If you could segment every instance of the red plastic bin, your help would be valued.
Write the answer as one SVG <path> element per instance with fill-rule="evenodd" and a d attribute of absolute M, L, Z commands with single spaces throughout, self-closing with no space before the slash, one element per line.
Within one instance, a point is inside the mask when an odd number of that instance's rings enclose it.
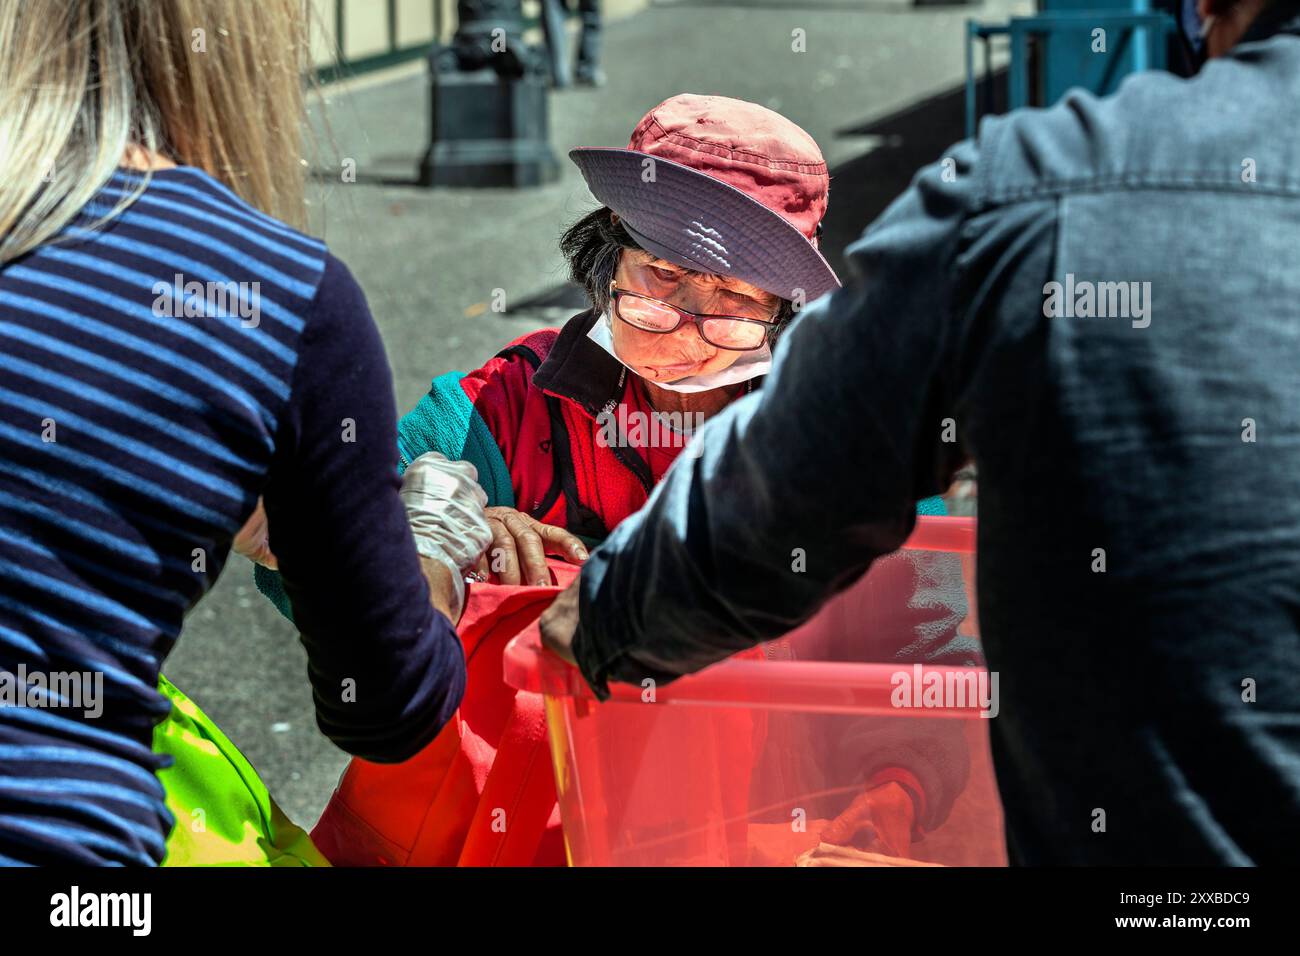
<path fill-rule="evenodd" d="M 996 687 L 979 668 L 871 662 L 870 649 L 898 644 L 904 636 L 887 632 L 903 620 L 910 629 L 946 627 L 951 636 L 978 638 L 974 598 L 975 519 L 923 517 L 903 550 L 875 564 L 869 574 L 789 636 L 658 688 L 611 683 L 612 699 L 598 703 L 577 671 L 541 648 L 536 625 L 515 638 L 505 651 L 504 679 L 515 688 L 543 694 L 569 863 L 578 866 L 779 865 L 1006 865 L 1002 817 L 990 761 L 986 711 L 996 714 Z M 904 856 L 884 852 L 869 839 L 825 842 L 821 832 L 861 795 L 885 745 L 892 765 L 938 767 L 951 808 L 929 831 L 919 832 Z"/>

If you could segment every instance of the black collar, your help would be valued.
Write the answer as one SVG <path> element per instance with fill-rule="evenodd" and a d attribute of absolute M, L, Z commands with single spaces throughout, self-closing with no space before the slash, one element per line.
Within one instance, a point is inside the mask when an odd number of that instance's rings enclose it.
<path fill-rule="evenodd" d="M 593 308 L 572 317 L 561 329 L 558 338 L 533 376 L 533 382 L 545 392 L 576 402 L 595 418 L 608 403 L 621 397 L 619 385 L 625 367 L 587 335 L 601 316 Z"/>

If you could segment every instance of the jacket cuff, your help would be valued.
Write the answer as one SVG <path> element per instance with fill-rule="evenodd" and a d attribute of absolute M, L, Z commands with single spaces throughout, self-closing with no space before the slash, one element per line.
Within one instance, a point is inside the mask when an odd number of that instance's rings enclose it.
<path fill-rule="evenodd" d="M 622 632 L 611 635 L 608 610 L 613 607 L 615 621 L 626 621 L 625 617 L 617 613 L 620 608 L 619 602 L 601 601 L 601 593 L 610 569 L 598 548 L 584 565 L 578 579 L 578 622 L 570 649 L 584 678 L 598 699 L 602 701 L 609 699 L 610 693 L 607 683 L 610 678 L 617 679 L 617 667 L 627 654 L 625 623 Z"/>
<path fill-rule="evenodd" d="M 579 608 L 578 623 L 570 649 L 584 678 L 598 699 L 604 701 L 611 697 L 607 682 L 616 661 L 623 656 L 623 649 L 604 640 L 600 608 L 599 603 L 593 599 L 600 586 L 603 569 L 593 564 L 585 568 L 579 578 Z"/>
<path fill-rule="evenodd" d="M 580 626 L 572 642 L 571 649 L 581 674 L 599 700 L 604 701 L 611 697 L 607 683 L 609 672 L 609 661 L 604 661 L 602 654 L 593 647 L 594 641 L 588 637 L 588 632 L 584 630 Z"/>
<path fill-rule="evenodd" d="M 885 767 L 874 773 L 866 782 L 866 789 L 871 789 L 891 782 L 899 784 L 911 797 L 914 807 L 914 823 L 913 832 L 914 838 L 924 835 L 924 829 L 921 821 L 925 820 L 926 806 L 926 798 L 924 789 L 916 776 L 902 767 Z"/>

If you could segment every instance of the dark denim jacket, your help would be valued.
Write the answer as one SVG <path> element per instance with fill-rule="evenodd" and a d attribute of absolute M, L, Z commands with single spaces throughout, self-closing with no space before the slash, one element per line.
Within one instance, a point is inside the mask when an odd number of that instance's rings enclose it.
<path fill-rule="evenodd" d="M 809 306 L 787 334 L 766 387 L 711 421 L 701 434 L 702 458 L 682 457 L 641 514 L 621 525 L 585 570 L 576 654 L 589 681 L 671 679 L 787 630 L 903 541 L 914 524 L 913 501 L 942 491 L 961 462 L 973 456 L 980 476 L 980 610 L 987 662 L 1000 676 L 1000 714 L 990 723 L 1012 859 L 1026 863 L 1292 863 L 1300 857 L 1300 44 L 1298 19 L 1271 38 L 1243 45 L 1187 81 L 1158 71 L 1137 75 L 1106 100 L 1076 92 L 1055 107 L 986 120 L 977 136 L 929 168 L 849 250 L 854 276 L 845 288 Z M 807 552 L 806 571 L 792 572 L 792 548 Z"/>

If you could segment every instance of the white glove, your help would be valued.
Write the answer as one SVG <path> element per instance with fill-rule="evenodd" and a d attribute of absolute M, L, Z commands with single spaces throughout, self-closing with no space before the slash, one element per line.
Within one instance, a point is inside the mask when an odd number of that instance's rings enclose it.
<path fill-rule="evenodd" d="M 451 461 L 438 452 L 429 452 L 416 458 L 403 473 L 400 495 L 405 506 L 418 553 L 445 564 L 451 571 L 455 594 L 454 621 L 460 617 L 465 597 L 464 571 L 474 567 L 492 542 L 492 533 L 485 515 L 487 495 L 477 483 L 477 470 L 467 461 Z"/>

